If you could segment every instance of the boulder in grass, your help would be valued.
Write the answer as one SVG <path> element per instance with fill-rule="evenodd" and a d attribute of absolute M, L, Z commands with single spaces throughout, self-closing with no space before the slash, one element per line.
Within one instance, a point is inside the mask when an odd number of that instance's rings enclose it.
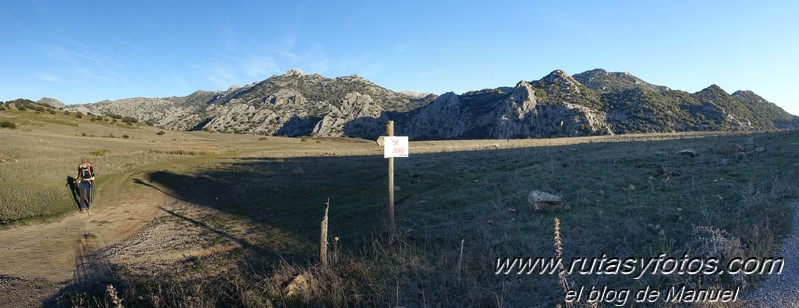
<path fill-rule="evenodd" d="M 683 156 L 692 157 L 696 157 L 697 155 L 696 150 L 689 148 L 688 149 L 684 149 L 680 151 L 679 151 L 676 153 Z"/>
<path fill-rule="evenodd" d="M 531 192 L 528 197 L 528 204 L 536 210 L 541 210 L 562 209 L 562 197 L 544 192 L 535 190 Z"/>

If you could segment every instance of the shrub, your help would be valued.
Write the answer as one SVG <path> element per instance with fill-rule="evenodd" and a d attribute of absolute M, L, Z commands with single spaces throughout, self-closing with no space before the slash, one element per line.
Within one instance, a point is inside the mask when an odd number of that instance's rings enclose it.
<path fill-rule="evenodd" d="M 307 137 L 302 137 L 300 141 L 303 142 L 307 142 L 308 141 Z"/>
<path fill-rule="evenodd" d="M 156 134 L 160 136 L 160 135 L 164 135 L 166 133 L 162 130 L 156 133 Z"/>
<path fill-rule="evenodd" d="M 79 111 L 78 110 L 75 114 L 76 118 L 81 118 L 83 117 L 83 113 Z"/>
<path fill-rule="evenodd" d="M 190 156 L 199 155 L 215 155 L 219 153 L 217 149 L 213 148 L 201 148 L 199 149 L 151 149 L 150 152 L 160 154 L 183 155 L 192 155 Z"/>
<path fill-rule="evenodd" d="M 122 135 L 122 138 L 127 139 L 131 138 L 128 136 L 130 135 Z"/>
<path fill-rule="evenodd" d="M 68 111 L 64 111 L 65 116 L 66 115 L 70 115 L 70 112 Z"/>
<path fill-rule="evenodd" d="M 89 153 L 93 155 L 96 156 L 103 156 L 111 152 L 111 150 L 107 149 L 103 149 L 99 150 L 96 150 Z"/>
<path fill-rule="evenodd" d="M 14 129 L 16 128 L 16 124 L 12 122 L 8 121 L 0 121 L 0 128 L 7 128 Z"/>
<path fill-rule="evenodd" d="M 47 111 L 51 114 L 55 115 L 57 112 L 55 110 L 51 109 L 50 109 Z"/>

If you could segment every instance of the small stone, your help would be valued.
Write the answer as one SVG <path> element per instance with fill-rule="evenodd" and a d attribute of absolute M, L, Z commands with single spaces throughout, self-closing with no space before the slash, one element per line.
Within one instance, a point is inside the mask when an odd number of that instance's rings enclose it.
<path fill-rule="evenodd" d="M 677 154 L 690 157 L 696 157 L 697 155 L 696 151 L 694 149 L 688 148 L 689 149 L 684 149 L 680 151 L 677 152 Z"/>
<path fill-rule="evenodd" d="M 561 205 L 562 198 L 559 196 L 544 192 L 540 191 L 532 191 L 528 197 L 528 204 L 534 207 L 535 210 L 546 209 L 557 209 L 562 208 L 562 203 Z"/>

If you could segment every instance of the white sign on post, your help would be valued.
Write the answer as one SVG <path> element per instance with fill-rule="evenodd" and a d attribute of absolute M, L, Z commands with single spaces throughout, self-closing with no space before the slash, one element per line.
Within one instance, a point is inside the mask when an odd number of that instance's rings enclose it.
<path fill-rule="evenodd" d="M 408 136 L 388 136 L 383 138 L 384 152 L 384 158 L 399 157 L 408 157 Z"/>

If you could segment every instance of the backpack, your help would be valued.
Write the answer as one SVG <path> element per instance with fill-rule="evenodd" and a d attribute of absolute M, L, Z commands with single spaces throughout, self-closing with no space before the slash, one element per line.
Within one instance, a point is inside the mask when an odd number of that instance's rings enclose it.
<path fill-rule="evenodd" d="M 93 167 L 90 162 L 84 167 L 83 165 L 79 165 L 78 167 L 78 171 L 79 179 L 84 180 L 88 180 L 94 177 L 94 172 Z"/>

